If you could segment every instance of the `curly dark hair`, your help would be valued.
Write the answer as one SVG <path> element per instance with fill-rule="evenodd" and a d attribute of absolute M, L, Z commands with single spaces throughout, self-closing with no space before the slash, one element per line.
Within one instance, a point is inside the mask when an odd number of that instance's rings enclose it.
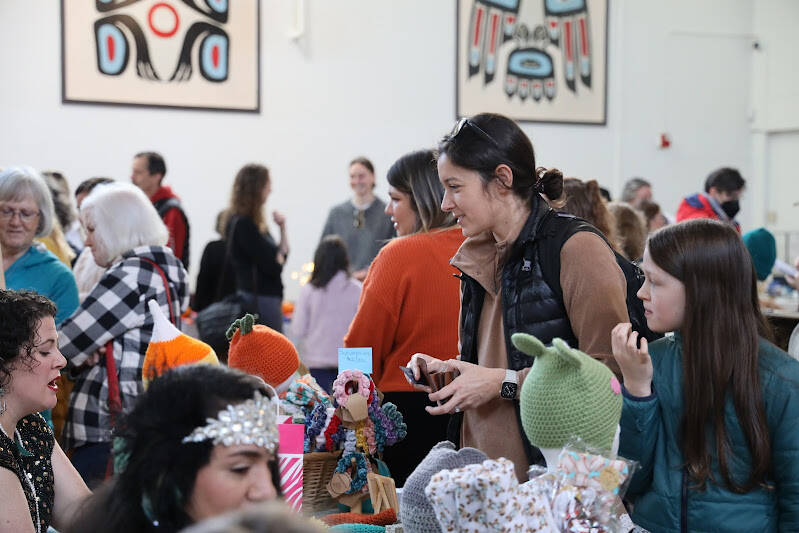
<path fill-rule="evenodd" d="M 242 402 L 251 398 L 256 390 L 267 396 L 272 395 L 259 379 L 234 369 L 202 364 L 180 367 L 164 374 L 151 383 L 144 395 L 140 396 L 134 409 L 120 421 L 116 428 L 114 445 L 115 467 L 124 466 L 111 483 L 95 493 L 87 502 L 77 521 L 66 531 L 113 531 L 117 533 L 159 531 L 177 531 L 192 523 L 184 508 L 191 497 L 198 471 L 209 462 L 214 446 L 211 441 L 183 443 L 182 439 L 196 428 L 206 424 L 206 419 L 215 417 L 228 405 Z M 275 489 L 281 492 L 276 458 L 269 464 Z M 142 501 L 149 501 L 148 517 L 143 509 Z M 154 530 L 152 520 L 159 521 L 159 527 Z"/>
<path fill-rule="evenodd" d="M 5 386 L 11 381 L 11 373 L 20 361 L 32 368 L 33 362 L 32 350 L 37 343 L 37 331 L 39 322 L 43 317 L 56 317 L 56 306 L 51 300 L 34 292 L 25 290 L 16 291 L 12 290 L 0 290 L 0 348 L 0 388 Z"/>

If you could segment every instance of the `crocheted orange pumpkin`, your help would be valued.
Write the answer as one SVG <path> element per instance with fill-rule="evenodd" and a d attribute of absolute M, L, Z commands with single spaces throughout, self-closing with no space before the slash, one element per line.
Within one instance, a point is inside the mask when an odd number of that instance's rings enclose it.
<path fill-rule="evenodd" d="M 264 325 L 256 324 L 253 315 L 248 314 L 233 323 L 226 334 L 231 343 L 228 354 L 228 366 L 262 378 L 266 383 L 276 388 L 292 377 L 299 367 L 299 357 L 296 349 L 289 339 L 280 333 Z"/>

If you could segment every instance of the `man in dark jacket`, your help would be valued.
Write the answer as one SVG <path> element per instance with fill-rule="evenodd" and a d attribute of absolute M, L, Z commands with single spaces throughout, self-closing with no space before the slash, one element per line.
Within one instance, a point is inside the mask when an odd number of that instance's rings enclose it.
<path fill-rule="evenodd" d="M 158 152 L 142 152 L 135 155 L 133 159 L 131 181 L 143 191 L 150 199 L 161 217 L 169 232 L 169 240 L 167 244 L 181 261 L 187 270 L 189 266 L 189 223 L 186 215 L 181 206 L 179 197 L 175 195 L 170 187 L 162 184 L 166 171 L 165 161 Z"/>

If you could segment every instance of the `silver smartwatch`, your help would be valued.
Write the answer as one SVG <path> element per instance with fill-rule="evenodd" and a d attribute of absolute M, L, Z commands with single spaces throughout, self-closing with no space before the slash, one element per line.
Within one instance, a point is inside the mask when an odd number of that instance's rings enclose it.
<path fill-rule="evenodd" d="M 505 377 L 501 387 L 500 394 L 501 398 L 508 400 L 514 400 L 517 398 L 518 384 L 517 372 L 513 370 L 507 369 Z"/>

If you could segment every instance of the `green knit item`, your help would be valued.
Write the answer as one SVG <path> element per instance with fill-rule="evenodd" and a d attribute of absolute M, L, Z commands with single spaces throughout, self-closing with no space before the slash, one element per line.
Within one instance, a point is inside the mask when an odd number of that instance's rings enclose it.
<path fill-rule="evenodd" d="M 622 400 L 620 384 L 614 375 L 605 365 L 579 350 L 571 349 L 561 338 L 554 339 L 551 347 L 547 347 L 535 337 L 524 333 L 514 333 L 511 341 L 517 349 L 536 358 L 524 381 L 520 400 L 522 425 L 530 442 L 540 448 L 561 448 L 576 436 L 589 446 L 602 450 L 611 449 L 621 414 Z"/>
<path fill-rule="evenodd" d="M 253 331 L 253 328 L 255 324 L 255 316 L 249 313 L 233 322 L 226 332 L 226 338 L 231 341 L 237 329 L 241 329 L 241 335 L 245 335 Z"/>

